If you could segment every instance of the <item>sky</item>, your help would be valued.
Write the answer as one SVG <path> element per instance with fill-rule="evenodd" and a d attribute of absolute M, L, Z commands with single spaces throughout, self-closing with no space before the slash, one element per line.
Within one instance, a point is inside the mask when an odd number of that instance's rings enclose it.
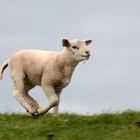
<path fill-rule="evenodd" d="M 140 1 L 138 0 L 82 0 L 61 0 L 57 1 L 51 0 L 4 0 L 0 0 L 0 65 L 14 53 L 20 50 L 31 49 L 36 49 L 50 51 L 48 50 L 61 51 L 63 48 L 61 42 L 61 38 L 76 39 L 84 39 L 89 38 L 93 40 L 93 42 L 89 47 L 91 53 L 91 57 L 85 64 L 81 63 L 78 65 L 73 75 L 70 85 L 66 87 L 61 95 L 60 108 L 60 112 L 68 112 L 84 114 L 114 113 L 129 110 L 135 110 L 140 111 L 140 54 L 140 7 L 139 9 Z M 12 81 L 7 70 L 5 70 L 3 79 L 0 83 L 0 113 L 9 112 L 25 112 L 25 111 L 16 100 L 13 96 L 12 93 L 13 88 Z M 46 104 L 47 100 L 40 87 L 36 87 L 29 94 L 39 101 L 40 105 Z"/>

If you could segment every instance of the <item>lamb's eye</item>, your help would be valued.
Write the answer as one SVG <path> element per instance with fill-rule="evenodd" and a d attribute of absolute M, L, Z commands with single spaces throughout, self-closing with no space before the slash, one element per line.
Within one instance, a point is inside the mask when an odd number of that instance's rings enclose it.
<path fill-rule="evenodd" d="M 76 46 L 72 46 L 73 49 L 80 49 Z"/>

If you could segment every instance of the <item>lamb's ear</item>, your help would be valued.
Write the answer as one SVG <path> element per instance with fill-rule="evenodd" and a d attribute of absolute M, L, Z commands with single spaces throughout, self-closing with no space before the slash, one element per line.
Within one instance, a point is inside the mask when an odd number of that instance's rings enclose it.
<path fill-rule="evenodd" d="M 91 39 L 87 39 L 85 40 L 84 40 L 87 46 L 93 41 Z"/>
<path fill-rule="evenodd" d="M 63 47 L 69 47 L 70 45 L 70 43 L 68 39 L 62 39 L 62 43 Z"/>

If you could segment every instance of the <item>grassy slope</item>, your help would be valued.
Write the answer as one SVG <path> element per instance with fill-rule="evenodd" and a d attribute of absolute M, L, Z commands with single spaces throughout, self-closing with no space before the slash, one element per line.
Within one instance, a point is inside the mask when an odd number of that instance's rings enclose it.
<path fill-rule="evenodd" d="M 25 115 L 11 114 L 9 115 L 5 114 L 1 114 L 0 117 L 0 140 L 47 140 L 48 134 L 49 133 L 55 133 L 53 140 L 140 140 L 140 129 L 136 124 L 136 122 L 140 121 L 140 112 L 134 112 L 130 111 L 132 112 L 126 112 L 119 114 L 106 114 L 90 116 L 79 116 L 75 115 L 61 114 L 60 117 L 56 118 L 52 117 L 53 116 L 49 114 L 45 116 L 35 117 L 33 117 Z"/>

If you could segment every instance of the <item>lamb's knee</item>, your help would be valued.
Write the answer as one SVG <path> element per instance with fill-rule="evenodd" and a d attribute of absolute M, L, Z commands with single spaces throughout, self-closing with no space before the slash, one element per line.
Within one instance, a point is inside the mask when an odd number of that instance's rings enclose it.
<path fill-rule="evenodd" d="M 28 106 L 25 99 L 25 93 L 22 91 L 18 90 L 14 90 L 13 94 L 14 96 L 21 105 L 22 103 L 22 106 L 25 106 L 23 107 Z M 26 108 L 27 108 L 28 107 L 26 107 Z"/>
<path fill-rule="evenodd" d="M 59 101 L 59 100 L 57 96 L 53 96 L 49 98 L 49 102 L 51 107 L 53 107 L 57 105 L 58 105 Z"/>
<path fill-rule="evenodd" d="M 22 94 L 24 94 L 20 91 L 16 91 L 16 89 L 13 93 L 13 96 L 17 98 L 22 98 Z"/>

